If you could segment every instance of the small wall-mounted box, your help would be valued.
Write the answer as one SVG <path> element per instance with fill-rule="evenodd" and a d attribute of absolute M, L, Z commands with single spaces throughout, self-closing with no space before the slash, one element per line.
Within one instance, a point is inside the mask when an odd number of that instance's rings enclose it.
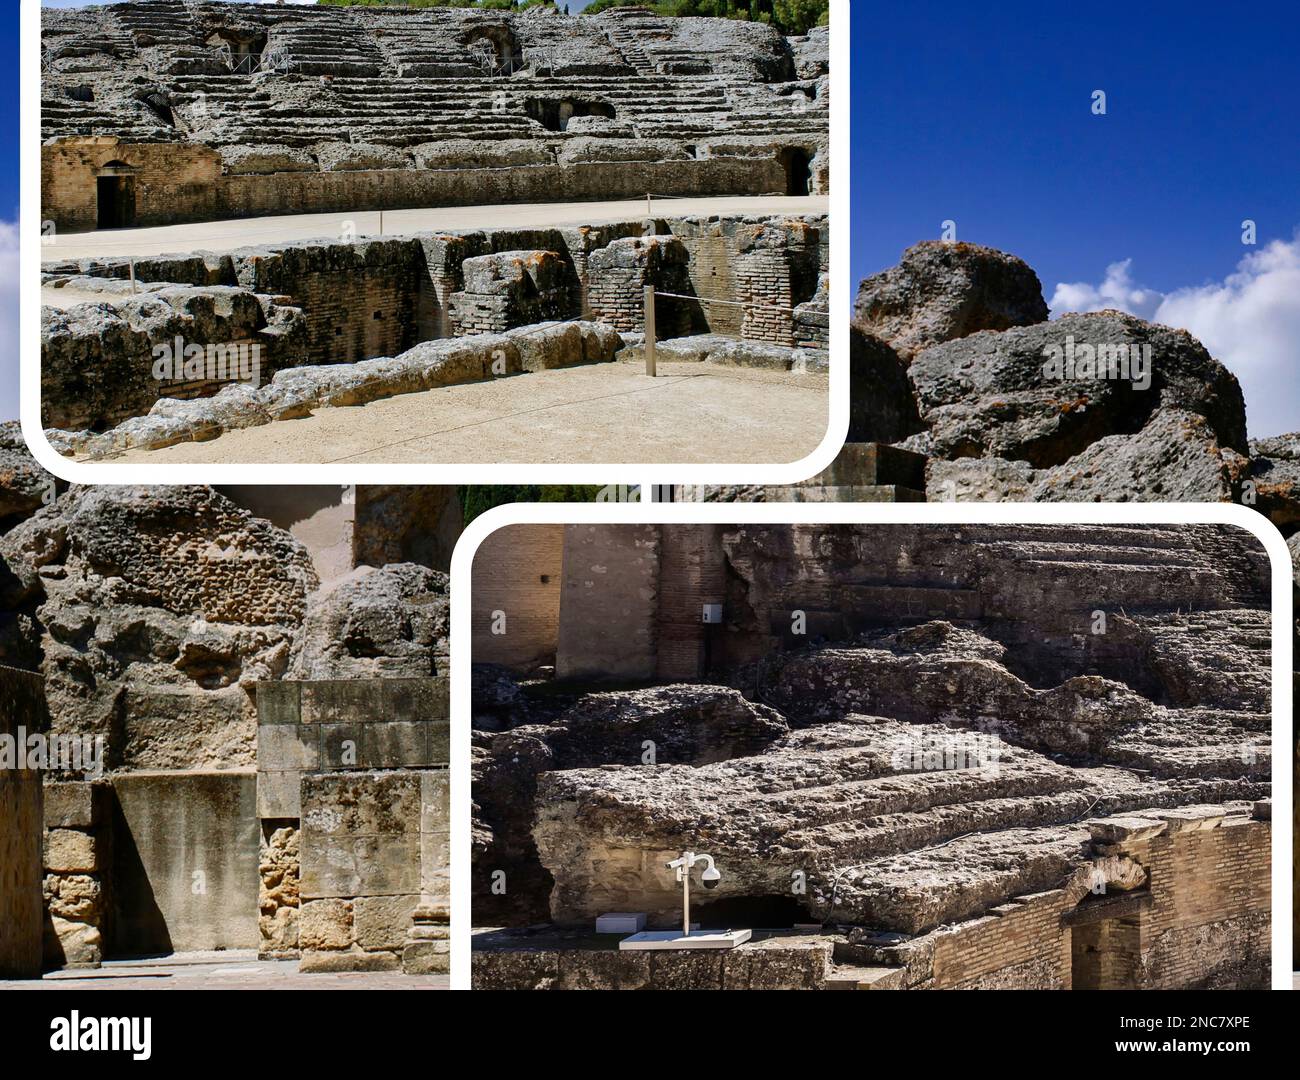
<path fill-rule="evenodd" d="M 705 603 L 702 607 L 702 622 L 706 624 L 720 624 L 722 621 L 722 605 L 719 603 Z"/>

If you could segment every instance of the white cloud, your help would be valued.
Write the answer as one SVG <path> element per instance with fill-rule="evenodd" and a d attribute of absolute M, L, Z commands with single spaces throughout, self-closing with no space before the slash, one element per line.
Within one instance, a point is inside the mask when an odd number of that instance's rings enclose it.
<path fill-rule="evenodd" d="M 19 250 L 18 229 L 16 223 L 0 221 L 0 351 L 0 394 L 0 421 L 17 419 L 19 414 Z"/>
<path fill-rule="evenodd" d="M 1102 283 L 1058 283 L 1049 304 L 1054 316 L 1070 310 L 1084 312 L 1115 308 L 1164 325 L 1186 329 L 1239 378 L 1246 399 L 1250 434 L 1257 438 L 1300 430 L 1300 235 L 1289 241 L 1276 240 L 1241 259 L 1235 271 L 1219 282 L 1184 287 L 1166 294 L 1136 285 L 1130 274 L 1131 259 L 1109 265 Z"/>
<path fill-rule="evenodd" d="M 1077 312 L 1091 312 L 1109 309 L 1122 310 L 1146 319 L 1152 317 L 1162 298 L 1160 293 L 1135 285 L 1130 274 L 1131 258 L 1108 265 L 1103 281 L 1098 285 L 1082 282 L 1057 284 L 1049 305 L 1054 314 L 1070 311 Z"/>

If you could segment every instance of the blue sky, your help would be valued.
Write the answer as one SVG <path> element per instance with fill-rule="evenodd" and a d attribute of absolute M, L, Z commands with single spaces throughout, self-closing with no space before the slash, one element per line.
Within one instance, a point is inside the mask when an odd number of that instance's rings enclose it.
<path fill-rule="evenodd" d="M 1190 329 L 1241 378 L 1246 389 L 1252 435 L 1300 429 L 1300 390 L 1293 366 L 1300 347 L 1300 83 L 1295 64 L 1300 27 L 1293 5 L 1151 4 L 1058 6 L 1010 1 L 993 5 L 948 3 L 852 4 L 852 271 L 854 281 L 897 263 L 902 250 L 921 239 L 938 238 L 943 220 L 955 221 L 958 239 L 997 247 L 1022 257 L 1037 271 L 1054 311 L 1115 306 Z M 1258 246 L 1242 246 L 1241 221 L 1257 222 Z M 1106 91 L 1106 116 L 1092 115 L 1092 93 Z"/>

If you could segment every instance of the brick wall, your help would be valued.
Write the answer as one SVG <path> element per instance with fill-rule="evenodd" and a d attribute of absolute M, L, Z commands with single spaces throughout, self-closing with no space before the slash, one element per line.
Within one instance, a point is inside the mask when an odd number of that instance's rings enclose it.
<path fill-rule="evenodd" d="M 719 526 L 665 525 L 661 527 L 661 568 L 657 625 L 657 678 L 667 681 L 697 681 L 709 671 L 709 639 L 716 629 L 702 622 L 703 603 L 722 603 L 725 593 L 725 566 L 718 537 Z"/>
<path fill-rule="evenodd" d="M 1157 810 L 1092 822 L 1094 864 L 1085 865 L 1064 888 L 1016 898 L 975 919 L 913 941 L 908 985 L 914 988 L 1250 989 L 1268 987 L 1270 960 L 1270 823 L 1244 814 L 1237 808 L 1203 806 Z M 1108 860 L 1132 860 L 1146 873 L 1145 885 L 1128 893 L 1112 888 L 1093 893 Z M 1114 904 L 1114 916 L 1085 919 L 1089 904 Z"/>
<path fill-rule="evenodd" d="M 489 535 L 478 548 L 472 568 L 472 653 L 475 663 L 496 663 L 517 671 L 529 671 L 543 664 L 554 664 L 558 642 L 564 539 L 564 525 L 523 524 L 507 526 Z"/>
<path fill-rule="evenodd" d="M 657 670 L 657 633 L 660 544 L 659 525 L 571 525 L 565 527 L 563 587 L 561 598 L 556 673 L 559 678 L 637 680 L 653 678 Z"/>

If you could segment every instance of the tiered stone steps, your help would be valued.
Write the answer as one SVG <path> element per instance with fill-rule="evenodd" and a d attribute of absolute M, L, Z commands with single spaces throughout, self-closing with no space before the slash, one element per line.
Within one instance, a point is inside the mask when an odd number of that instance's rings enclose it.
<path fill-rule="evenodd" d="M 528 98 L 579 98 L 613 105 L 617 127 L 643 138 L 673 139 L 691 145 L 710 138 L 755 137 L 777 140 L 825 137 L 826 104 L 734 73 L 681 73 L 705 55 L 671 47 L 673 24 L 642 9 L 623 9 L 589 20 L 510 16 L 526 69 L 508 77 L 485 75 L 471 48 L 474 30 L 491 22 L 480 14 L 448 9 L 371 10 L 229 5 L 242 23 L 265 24 L 267 39 L 257 72 L 230 72 L 229 55 L 205 38 L 206 7 L 176 0 L 153 0 L 80 13 L 51 13 L 45 18 L 49 57 L 86 52 L 95 71 L 113 67 L 124 78 L 155 87 L 169 97 L 184 135 L 217 145 L 279 144 L 302 148 L 339 139 L 402 147 L 446 139 L 564 138 L 529 118 L 523 105 Z M 68 81 L 59 75 L 47 86 L 43 138 L 109 134 L 151 141 L 172 137 L 140 110 L 98 85 L 95 102 L 65 102 L 58 89 Z M 567 63 L 590 73 L 564 75 Z"/>

